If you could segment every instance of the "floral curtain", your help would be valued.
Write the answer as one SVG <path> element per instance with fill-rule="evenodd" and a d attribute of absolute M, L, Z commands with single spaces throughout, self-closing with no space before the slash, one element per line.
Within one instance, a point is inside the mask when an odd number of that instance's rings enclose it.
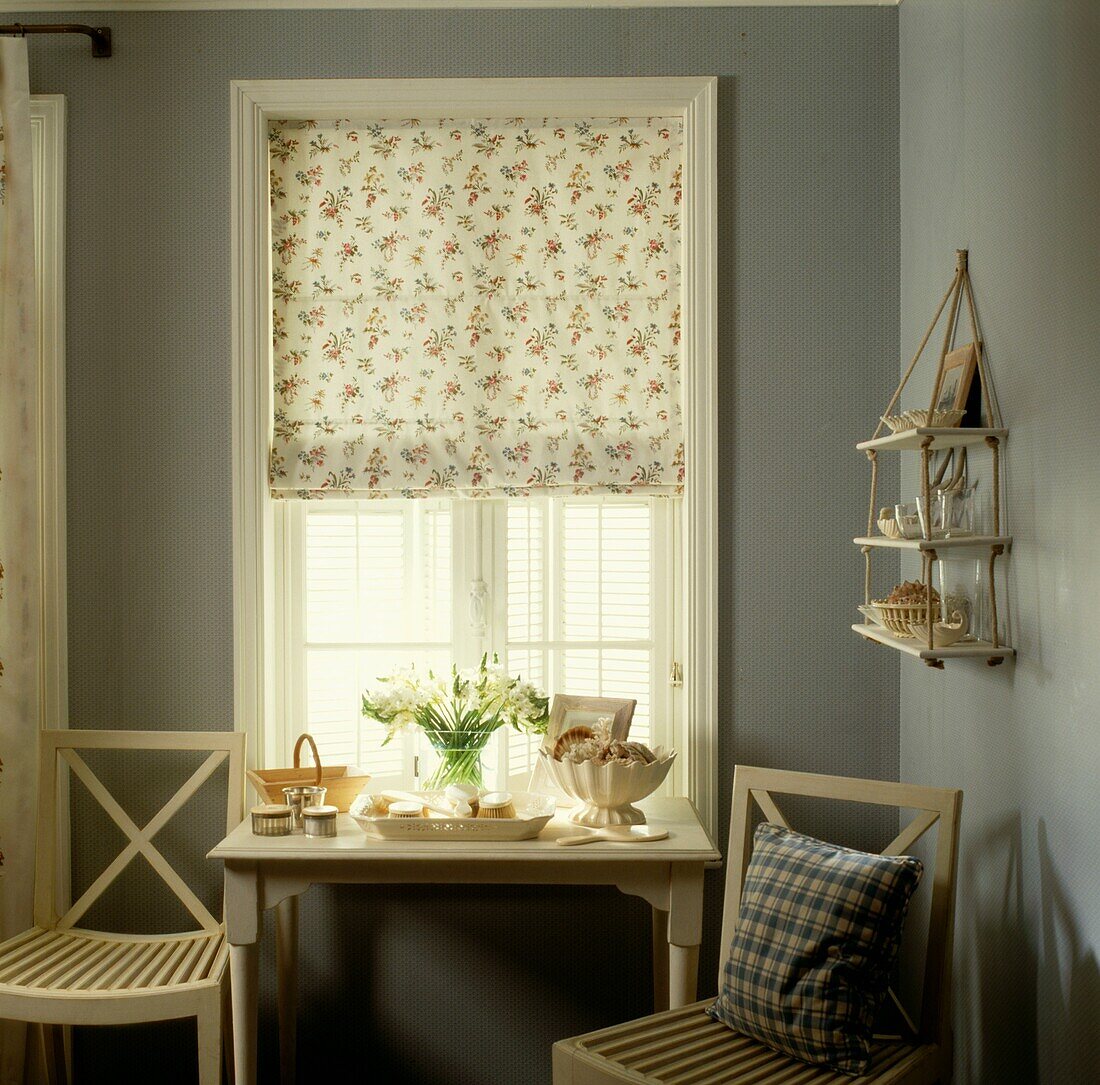
<path fill-rule="evenodd" d="M 682 131 L 680 118 L 566 120 L 517 118 L 506 121 L 278 122 L 270 127 L 274 412 L 270 476 L 275 496 L 418 496 L 446 491 L 475 496 L 560 492 L 678 492 L 684 482 L 680 384 Z"/>
<path fill-rule="evenodd" d="M 37 730 L 39 726 L 39 683 L 38 664 L 40 608 L 37 453 L 38 439 L 37 340 L 31 134 L 26 40 L 0 37 L 0 756 L 4 770 L 0 779 L 0 827 L 3 868 L 0 872 L 0 941 L 31 926 L 35 839 L 34 782 L 37 778 Z M 0 1021 L 0 1081 L 21 1081 L 23 1057 L 22 1025 Z"/>

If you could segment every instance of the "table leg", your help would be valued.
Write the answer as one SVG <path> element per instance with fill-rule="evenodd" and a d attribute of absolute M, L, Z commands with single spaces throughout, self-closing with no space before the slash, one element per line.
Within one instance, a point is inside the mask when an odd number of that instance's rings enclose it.
<path fill-rule="evenodd" d="M 655 1013 L 669 1008 L 669 955 L 668 932 L 668 912 L 654 907 L 652 911 L 652 949 L 653 971 L 653 1007 Z"/>
<path fill-rule="evenodd" d="M 669 966 L 669 1006 L 674 1010 L 697 1000 L 699 945 L 701 941 L 703 899 L 704 869 L 702 863 L 673 863 L 670 870 L 668 938 Z"/>
<path fill-rule="evenodd" d="M 294 1085 L 296 1077 L 296 1023 L 298 980 L 298 939 L 299 897 L 289 896 L 280 902 L 275 910 L 277 995 L 280 1041 L 280 1073 L 282 1085 Z"/>
<path fill-rule="evenodd" d="M 696 1001 L 697 993 L 699 944 L 684 946 L 670 943 L 668 948 L 669 952 L 669 1006 L 673 1009 L 682 1007 Z"/>
<path fill-rule="evenodd" d="M 257 941 L 238 945 L 230 945 L 234 1058 L 236 1085 L 256 1085 L 257 1064 L 258 998 L 258 976 L 259 946 Z"/>

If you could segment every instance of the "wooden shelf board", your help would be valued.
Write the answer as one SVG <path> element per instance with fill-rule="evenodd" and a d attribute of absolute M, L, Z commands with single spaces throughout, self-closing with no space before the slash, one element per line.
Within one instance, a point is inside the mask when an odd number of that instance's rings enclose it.
<path fill-rule="evenodd" d="M 940 449 L 982 444 L 987 436 L 996 437 L 1002 441 L 1007 438 L 1008 430 L 1003 428 L 973 428 L 965 427 L 943 428 L 926 428 L 922 427 L 891 434 L 856 444 L 857 450 L 886 449 L 909 450 L 920 450 L 922 440 L 930 435 L 933 439 L 932 449 Z"/>
<path fill-rule="evenodd" d="M 1000 536 L 974 535 L 950 538 L 928 539 L 893 539 L 883 536 L 857 537 L 852 540 L 858 546 L 868 546 L 917 551 L 974 548 L 981 548 L 997 545 L 1004 546 L 1007 551 L 1012 546 L 1012 536 Z"/>
<path fill-rule="evenodd" d="M 865 638 L 900 651 L 915 658 L 926 660 L 961 658 L 987 659 L 995 657 L 1011 658 L 1015 656 L 1015 649 L 1008 646 L 993 647 L 992 643 L 982 641 L 962 643 L 940 648 L 928 649 L 925 643 L 911 638 L 899 638 L 878 626 L 856 623 L 851 628 Z"/>

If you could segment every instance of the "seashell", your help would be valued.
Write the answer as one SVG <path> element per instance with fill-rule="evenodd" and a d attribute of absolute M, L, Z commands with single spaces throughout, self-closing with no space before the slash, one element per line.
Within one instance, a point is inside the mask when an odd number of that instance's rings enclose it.
<path fill-rule="evenodd" d="M 571 747 L 594 737 L 593 729 L 584 725 L 580 725 L 567 730 L 560 735 L 555 743 L 552 754 L 556 760 L 560 760 L 565 752 Z"/>
<path fill-rule="evenodd" d="M 933 646 L 937 648 L 948 647 L 969 634 L 969 622 L 966 615 L 958 611 L 954 611 L 951 615 L 952 622 L 933 622 Z M 910 629 L 918 640 L 927 640 L 927 623 L 911 622 Z"/>

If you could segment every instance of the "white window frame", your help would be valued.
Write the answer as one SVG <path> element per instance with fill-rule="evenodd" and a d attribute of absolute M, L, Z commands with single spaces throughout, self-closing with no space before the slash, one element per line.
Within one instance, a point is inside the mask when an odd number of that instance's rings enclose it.
<path fill-rule="evenodd" d="M 272 419 L 269 173 L 267 131 L 271 119 L 337 119 L 351 114 L 367 120 L 432 115 L 459 118 L 505 118 L 528 113 L 557 117 L 682 116 L 684 124 L 683 309 L 685 468 L 683 539 L 684 642 L 680 650 L 684 676 L 684 741 L 680 750 L 684 789 L 713 833 L 717 823 L 717 552 L 716 79 L 709 77 L 643 78 L 324 80 L 232 81 L 230 86 L 232 183 L 233 489 L 235 723 L 249 734 L 249 763 L 273 765 L 277 750 L 272 691 L 276 594 L 271 573 L 276 534 L 267 478 Z"/>
<path fill-rule="evenodd" d="M 66 105 L 63 95 L 33 95 L 30 100 L 34 197 L 34 230 L 37 308 L 39 397 L 38 412 L 39 551 L 41 575 L 40 694 L 40 727 L 68 727 L 67 663 L 65 429 L 65 165 Z"/>

